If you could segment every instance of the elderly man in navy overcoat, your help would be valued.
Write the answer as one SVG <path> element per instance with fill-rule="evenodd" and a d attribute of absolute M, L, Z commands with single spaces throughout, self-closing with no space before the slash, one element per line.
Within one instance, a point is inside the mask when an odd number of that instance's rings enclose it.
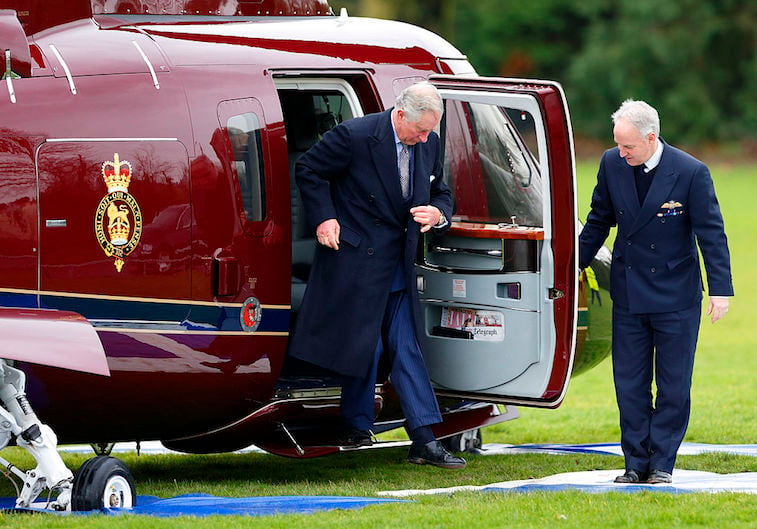
<path fill-rule="evenodd" d="M 622 483 L 671 483 L 677 451 L 683 439 L 689 421 L 691 380 L 700 320 L 703 287 L 697 245 L 703 257 L 709 291 L 708 313 L 713 323 L 725 315 L 733 292 L 729 251 L 721 213 L 708 168 L 690 155 L 665 143 L 659 136 L 659 119 L 656 109 L 642 101 L 626 100 L 613 115 L 615 148 L 606 151 L 602 157 L 587 222 L 579 238 L 579 266 L 586 269 L 614 225 L 618 227 L 611 268 L 610 293 L 613 300 L 612 353 L 616 396 L 620 413 L 621 439 L 626 471 L 614 481 Z M 654 373 L 657 390 L 656 399 L 653 405 L 651 386 Z"/>
<path fill-rule="evenodd" d="M 435 131 L 443 111 L 442 101 L 434 86 L 425 82 L 409 86 L 399 95 L 393 109 L 344 122 L 332 130 L 297 161 L 296 174 L 308 223 L 316 229 L 318 244 L 309 282 L 290 345 L 290 355 L 344 375 L 340 410 L 347 430 L 341 444 L 359 446 L 372 444 L 375 386 L 379 357 L 385 353 L 391 362 L 390 380 L 397 390 L 413 443 L 407 458 L 411 463 L 430 464 L 446 468 L 463 468 L 466 460 L 451 455 L 433 435 L 430 426 L 442 420 L 419 345 L 419 337 L 423 327 L 414 270 L 414 260 L 420 233 L 432 229 L 441 231 L 448 227 L 453 208 L 451 190 L 443 183 L 439 139 Z"/>

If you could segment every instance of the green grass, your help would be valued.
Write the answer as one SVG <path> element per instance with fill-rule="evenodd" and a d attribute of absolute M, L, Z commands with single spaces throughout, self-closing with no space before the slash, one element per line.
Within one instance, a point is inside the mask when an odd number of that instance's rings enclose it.
<path fill-rule="evenodd" d="M 548 527 L 581 528 L 592 527 L 740 528 L 755 527 L 756 497 L 747 494 L 585 493 L 570 491 L 554 493 L 468 493 L 414 498 L 412 503 L 380 505 L 358 510 L 256 518 L 228 517 L 160 519 L 136 516 L 111 518 L 99 515 L 73 518 L 44 515 L 0 514 L 0 527 L 46 528 L 178 528 L 202 526 L 209 529 L 240 527 L 293 528 L 359 527 L 364 528 Z M 139 493 L 164 497 L 196 492 L 225 496 L 290 495 L 375 495 L 378 491 L 476 485 L 515 479 L 537 478 L 562 472 L 623 468 L 621 457 L 576 454 L 567 456 L 532 454 L 492 456 L 468 456 L 469 465 L 464 471 L 448 471 L 405 464 L 405 449 L 356 452 L 312 460 L 295 460 L 257 454 L 198 456 L 122 456 L 136 478 Z M 703 318 L 694 377 L 692 415 L 686 441 L 710 443 L 757 443 L 757 385 L 754 378 L 757 371 L 757 308 L 752 307 L 757 295 L 757 248 L 752 234 L 757 223 L 757 167 L 745 165 L 712 165 L 712 169 L 731 247 L 736 294 L 727 317 L 713 326 Z M 556 410 L 519 408 L 523 418 L 484 430 L 484 442 L 521 443 L 579 443 L 617 441 L 619 437 L 609 361 L 572 380 L 565 402 Z M 679 457 L 677 468 L 727 473 L 757 471 L 757 458 L 722 454 Z M 597 164 L 579 164 L 579 194 L 580 218 L 585 218 Z M 4 455 L 25 468 L 32 467 L 30 457 L 17 449 L 8 449 Z M 64 454 L 65 463 L 76 469 L 87 457 L 76 454 Z M 0 481 L 0 497 L 13 495 L 8 481 Z"/>

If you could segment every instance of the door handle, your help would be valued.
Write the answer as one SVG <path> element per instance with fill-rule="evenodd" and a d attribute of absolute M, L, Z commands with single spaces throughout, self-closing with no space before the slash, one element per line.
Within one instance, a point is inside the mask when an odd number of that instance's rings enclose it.
<path fill-rule="evenodd" d="M 439 253 L 462 253 L 502 259 L 502 250 L 486 249 L 460 248 L 456 247 L 447 247 L 430 245 L 430 250 Z"/>
<path fill-rule="evenodd" d="M 559 299 L 563 298 L 565 296 L 565 292 L 562 290 L 555 288 L 549 288 L 548 291 L 548 298 L 552 300 Z"/>
<path fill-rule="evenodd" d="M 238 293 L 240 285 L 240 280 L 239 266 L 237 258 L 221 249 L 217 249 L 213 256 L 214 262 L 214 273 L 215 277 L 214 294 L 217 296 L 230 296 Z"/>

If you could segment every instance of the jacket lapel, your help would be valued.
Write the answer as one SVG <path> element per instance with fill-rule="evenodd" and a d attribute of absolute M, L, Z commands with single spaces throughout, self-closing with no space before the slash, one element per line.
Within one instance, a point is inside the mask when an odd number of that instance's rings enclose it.
<path fill-rule="evenodd" d="M 636 219 L 640 208 L 633 169 L 623 158 L 618 157 L 616 161 L 618 168 L 616 173 L 622 198 L 625 204 L 625 208 L 630 217 Z"/>
<path fill-rule="evenodd" d="M 402 200 L 397 169 L 397 156 L 393 130 L 391 124 L 391 110 L 387 110 L 378 122 L 373 136 L 369 138 L 371 155 L 375 170 L 398 219 L 404 218 L 402 211 Z"/>

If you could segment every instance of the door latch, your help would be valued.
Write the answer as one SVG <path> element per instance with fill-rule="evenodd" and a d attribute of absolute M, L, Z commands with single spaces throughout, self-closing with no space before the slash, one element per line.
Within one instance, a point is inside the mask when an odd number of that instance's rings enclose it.
<path fill-rule="evenodd" d="M 555 288 L 549 288 L 548 291 L 548 296 L 551 300 L 563 298 L 565 296 L 565 292 L 559 289 Z"/>

